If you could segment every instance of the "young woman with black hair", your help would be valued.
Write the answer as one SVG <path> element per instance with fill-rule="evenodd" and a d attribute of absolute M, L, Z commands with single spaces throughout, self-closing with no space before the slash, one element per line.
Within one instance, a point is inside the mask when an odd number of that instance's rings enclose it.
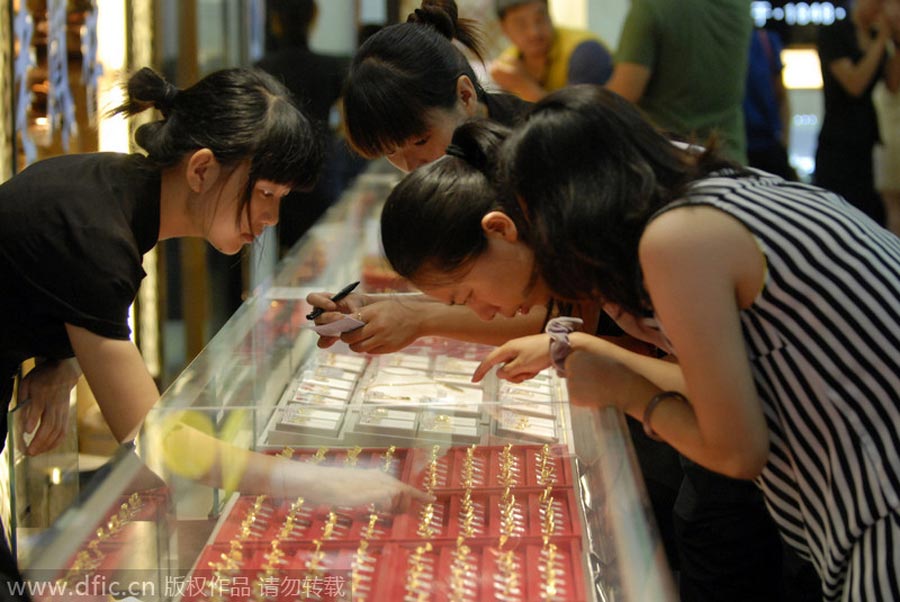
<path fill-rule="evenodd" d="M 121 443 L 131 441 L 160 392 L 129 335 L 128 312 L 143 277 L 142 256 L 162 239 L 201 236 L 222 253 L 235 254 L 278 220 L 280 199 L 295 187 L 307 187 L 315 181 L 321 162 L 321 148 L 306 117 L 294 106 L 282 85 L 260 70 L 231 69 L 214 72 L 187 89 L 177 89 L 147 67 L 132 75 L 127 84 L 128 100 L 114 112 L 130 116 L 154 107 L 163 117 L 139 127 L 134 136 L 147 155 L 107 153 L 65 155 L 37 162 L 0 186 L 0 281 L 8 284 L 0 298 L 0 399 L 9 404 L 18 367 L 26 358 L 38 358 L 37 365 L 19 381 L 17 401 L 23 405 L 24 431 L 35 433 L 26 451 L 35 455 L 57 446 L 64 433 L 71 389 L 83 371 L 113 434 Z M 370 479 L 372 498 L 383 503 L 412 492 L 396 481 L 376 475 L 331 471 L 327 476 L 284 459 L 224 449 L 215 441 L 180 426 L 168 433 L 186 445 L 207 445 L 215 454 L 208 479 L 216 482 L 224 469 L 221 452 L 243 463 L 244 471 L 231 482 L 239 488 L 280 495 L 329 497 L 334 482 L 353 483 L 352 491 L 360 493 L 359 478 Z M 0 434 L 5 442 L 7 412 L 1 413 Z"/>
<path fill-rule="evenodd" d="M 485 303 L 502 313 L 536 301 L 544 290 L 571 300 L 597 299 L 630 330 L 678 356 L 678 365 L 629 353 L 600 338 L 572 332 L 563 366 L 573 403 L 614 405 L 643 422 L 644 428 L 706 468 L 739 479 L 755 479 L 785 542 L 816 567 L 824 600 L 900 599 L 900 444 L 896 427 L 900 420 L 900 241 L 835 194 L 719 161 L 714 152 L 675 147 L 644 120 L 627 102 L 606 91 L 585 87 L 556 92 L 539 103 L 524 125 L 504 143 L 501 164 L 511 194 L 503 196 L 503 211 L 483 214 L 480 224 L 487 250 L 447 264 L 444 253 L 428 255 L 397 235 L 414 222 L 423 240 L 437 214 L 422 220 L 421 198 L 403 197 L 422 188 L 398 185 L 383 214 L 386 253 L 394 266 L 426 292 L 447 302 Z M 521 340 L 495 350 L 479 372 L 516 357 Z M 444 166 L 438 163 L 409 177 L 423 182 Z M 520 254 L 516 262 L 496 263 L 514 253 Z M 495 285 L 501 271 L 508 286 Z"/>
<path fill-rule="evenodd" d="M 398 169 L 408 172 L 443 155 L 455 128 L 469 117 L 485 117 L 506 125 L 514 125 L 530 104 L 506 93 L 487 93 L 482 87 L 469 61 L 454 41 L 471 51 L 478 60 L 483 60 L 481 35 L 475 21 L 459 17 L 455 0 L 423 0 L 420 6 L 409 15 L 406 22 L 387 27 L 368 38 L 355 54 L 343 92 L 343 119 L 349 143 L 360 155 L 369 158 L 387 157 Z"/>
<path fill-rule="evenodd" d="M 459 18 L 455 0 L 423 0 L 420 7 L 410 14 L 406 22 L 387 27 L 370 36 L 355 54 L 343 92 L 342 111 L 348 142 L 357 153 L 372 159 L 384 156 L 399 169 L 408 172 L 443 156 L 456 127 L 470 117 L 483 117 L 507 125 L 514 125 L 531 105 L 506 93 L 487 93 L 481 86 L 467 58 L 454 42 L 458 42 L 482 59 L 481 34 L 473 20 Z M 341 336 L 357 352 L 388 353 L 403 348 L 422 336 L 445 336 L 488 344 L 500 344 L 512 338 L 540 331 L 546 312 L 539 311 L 511 320 L 499 319 L 488 328 L 465 308 L 450 308 L 422 297 L 352 294 L 339 303 L 330 301 L 331 293 L 315 293 L 307 297 L 309 303 L 327 311 L 316 322 L 325 323 L 341 319 L 344 314 L 353 314 L 366 325 Z M 319 346 L 327 347 L 338 341 L 337 337 L 321 337 Z"/>
<path fill-rule="evenodd" d="M 313 183 L 320 165 L 320 148 L 305 117 L 292 104 L 280 85 L 264 73 L 238 69 L 215 72 L 188 89 L 180 90 L 146 67 L 129 78 L 128 101 L 115 111 L 129 116 L 156 107 L 163 117 L 138 128 L 134 137 L 148 156 L 107 153 L 64 155 L 35 163 L 0 187 L 0 280 L 17 285 L 0 297 L 0 360 L 4 400 L 8 400 L 14 374 L 22 360 L 33 356 L 45 359 L 19 383 L 19 400 L 31 399 L 24 411 L 27 432 L 42 422 L 27 451 L 38 454 L 56 445 L 63 433 L 69 390 L 83 369 L 118 440 L 130 439 L 159 394 L 135 346 L 131 343 L 127 315 L 142 278 L 141 256 L 162 239 L 186 236 L 201 236 L 223 253 L 234 254 L 278 220 L 279 201 L 291 188 Z"/>

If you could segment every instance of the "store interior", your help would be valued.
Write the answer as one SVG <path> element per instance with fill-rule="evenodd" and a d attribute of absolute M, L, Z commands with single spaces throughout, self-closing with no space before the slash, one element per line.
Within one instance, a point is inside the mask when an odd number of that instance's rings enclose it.
<path fill-rule="evenodd" d="M 296 579 L 340 577 L 357 600 L 431 599 L 415 592 L 435 593 L 439 600 L 676 600 L 675 590 L 623 418 L 613 410 L 591 413 L 568 407 L 564 382 L 549 369 L 529 384 L 512 385 L 490 379 L 471 389 L 466 377 L 486 351 L 483 346 L 429 338 L 402 352 L 381 357 L 320 350 L 304 319 L 309 292 L 336 290 L 355 279 L 377 291 L 385 275 L 377 234 L 378 206 L 402 174 L 383 161 L 374 161 L 350 181 L 323 218 L 282 257 L 273 231 L 236 258 L 220 255 L 200 241 L 167 241 L 145 257 L 146 279 L 133 310 L 133 335 L 164 397 L 148 417 L 136 451 L 120 449 L 105 426 L 86 383 L 76 387 L 65 444 L 52 453 L 30 458 L 21 452 L 22 433 L 13 420 L 2 464 L 4 523 L 21 566 L 45 582 L 79 582 L 93 575 L 150 583 L 156 593 L 133 599 L 236 600 L 207 589 L 185 589 L 194 579 L 235 581 L 259 590 L 264 575 Z M 138 66 L 151 65 L 179 86 L 223 67 L 251 65 L 264 53 L 268 37 L 263 0 L 81 0 L 65 2 L 71 115 L 49 108 L 54 1 L 15 0 L 0 24 L 15 51 L 4 65 L 7 104 L 26 81 L 28 106 L 4 107 L 18 117 L 2 160 L 4 180 L 34 161 L 67 152 L 131 151 L 133 126 L 104 112 L 121 100 L 118 82 Z M 233 486 L 210 487 L 195 480 L 195 473 L 218 452 L 180 440 L 172 424 L 186 422 L 215 440 L 317 466 L 379 468 L 436 496 L 400 516 L 341 508 L 328 512 L 314 502 L 235 493 Z M 810 181 L 823 105 L 814 28 L 844 14 L 832 3 L 749 2 L 756 25 L 778 31 L 786 41 L 784 82 L 790 98 L 789 159 L 802 180 Z M 321 0 L 309 46 L 322 53 L 351 56 L 364 26 L 395 23 L 418 5 L 410 0 Z M 614 49 L 630 0 L 552 0 L 551 11 L 556 24 L 590 29 Z M 461 14 L 483 20 L 494 53 L 507 45 L 493 15 L 493 0 L 458 0 Z M 379 405 L 377 391 L 408 387 L 405 401 Z M 81 75 L 86 53 L 96 58 L 93 77 Z M 321 406 L 300 403 L 311 394 L 327 397 Z M 465 575 L 481 574 L 483 579 L 463 585 Z M 427 408 L 410 400 L 438 400 Z"/>

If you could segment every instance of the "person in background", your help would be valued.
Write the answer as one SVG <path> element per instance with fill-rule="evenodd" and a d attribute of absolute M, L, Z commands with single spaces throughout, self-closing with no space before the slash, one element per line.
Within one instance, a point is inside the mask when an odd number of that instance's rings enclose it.
<path fill-rule="evenodd" d="M 900 505 L 900 437 L 894 427 L 900 419 L 900 312 L 894 300 L 900 293 L 900 242 L 834 193 L 742 167 L 719 156 L 714 147 L 675 147 L 621 97 L 590 87 L 574 87 L 545 97 L 493 157 L 478 140 L 486 125 L 476 124 L 467 139 L 457 136 L 451 155 L 410 175 L 393 190 L 382 213 L 383 246 L 392 265 L 430 295 L 447 303 L 468 303 L 485 318 L 533 305 L 549 294 L 576 302 L 600 302 L 631 335 L 647 340 L 677 357 L 677 363 L 629 352 L 605 339 L 573 331 L 514 340 L 491 353 L 476 371 L 476 379 L 501 363 L 506 374 L 529 373 L 552 364 L 565 375 L 571 402 L 584 405 L 615 405 L 641 422 L 648 435 L 662 439 L 707 468 L 733 478 L 756 480 L 785 541 L 817 568 L 823 600 L 894 600 L 900 593 Z M 464 211 L 460 199 L 487 199 L 458 226 L 448 227 L 447 214 Z M 746 562 L 756 552 L 751 546 L 721 551 Z M 459 229 L 481 232 L 463 242 Z M 421 237 L 404 236 L 414 224 Z M 728 599 L 746 599 L 738 589 Z"/>
<path fill-rule="evenodd" d="M 20 363 L 36 357 L 36 365 L 19 380 L 16 407 L 22 407 L 23 431 L 34 434 L 25 451 L 32 456 L 56 447 L 65 431 L 71 391 L 82 371 L 113 434 L 120 443 L 131 442 L 160 393 L 130 335 L 129 312 L 143 277 L 142 256 L 162 239 L 200 236 L 222 253 L 234 255 L 278 221 L 280 201 L 294 188 L 311 186 L 321 166 L 321 146 L 309 121 L 293 104 L 286 89 L 261 70 L 231 69 L 214 72 L 190 87 L 179 89 L 146 67 L 129 77 L 126 102 L 114 111 L 129 117 L 155 107 L 163 116 L 137 128 L 134 138 L 147 154 L 94 153 L 65 155 L 34 163 L 0 186 L 0 280 L 8 284 L 0 298 L 0 400 L 9 405 Z M 210 450 L 209 473 L 195 476 L 221 487 L 223 472 L 238 465 L 241 471 L 228 479 L 235 490 L 285 496 L 311 495 L 329 502 L 367 490 L 382 504 L 419 493 L 374 471 L 312 470 L 283 458 L 231 448 L 188 428 L 176 427 L 166 434 L 169 443 L 181 442 L 193 454 Z M 0 572 L 15 579 L 15 563 L 1 547 Z M 0 416 L 0 441 L 6 441 L 7 411 Z"/>
<path fill-rule="evenodd" d="M 882 226 L 885 222 L 884 204 L 874 185 L 872 154 L 879 137 L 878 123 L 872 100 L 872 91 L 881 78 L 890 92 L 900 89 L 900 56 L 888 57 L 887 46 L 894 31 L 884 11 L 884 0 L 855 0 L 850 10 L 850 18 L 819 28 L 817 46 L 822 72 L 825 106 L 823 123 L 819 133 L 814 178 L 816 184 L 840 194 Z"/>
<path fill-rule="evenodd" d="M 354 174 L 343 174 L 341 167 L 347 163 L 342 155 L 346 153 L 345 143 L 331 125 L 331 115 L 337 104 L 349 67 L 350 57 L 326 55 L 309 49 L 309 38 L 317 20 L 318 10 L 315 0 L 266 0 L 266 10 L 270 43 L 267 53 L 259 60 L 256 66 L 273 75 L 285 85 L 292 95 L 297 105 L 307 113 L 325 142 L 325 159 L 323 173 L 312 189 L 305 192 L 292 192 L 291 197 L 284 205 L 278 229 L 279 246 L 282 253 L 286 252 L 322 215 L 338 197 Z"/>
<path fill-rule="evenodd" d="M 900 92 L 889 92 L 883 80 L 877 84 L 873 92 L 873 100 L 878 120 L 880 135 L 880 143 L 875 148 L 874 160 L 875 185 L 882 198 L 886 214 L 885 225 L 893 233 L 900 236 Z M 895 55 L 898 51 L 896 39 L 900 31 L 900 0 L 886 0 L 885 11 L 896 40 L 891 46 L 891 50 Z"/>
<path fill-rule="evenodd" d="M 613 61 L 611 53 L 601 39 L 589 31 L 555 26 L 550 16 L 548 0 L 495 0 L 495 6 L 502 30 L 513 44 L 489 65 L 489 73 L 494 82 L 503 89 L 531 102 L 538 100 L 548 93 L 568 85 L 587 83 L 601 85 L 608 80 L 613 70 Z"/>
<path fill-rule="evenodd" d="M 632 0 L 622 29 L 613 73 L 606 87 L 641 107 L 656 125 L 671 134 L 694 141 L 702 141 L 715 132 L 722 141 L 722 148 L 728 157 L 743 164 L 747 161 L 742 105 L 745 87 L 752 21 L 746 0 L 678 0 Z"/>
<path fill-rule="evenodd" d="M 778 33 L 762 28 L 758 28 L 753 31 L 750 48 L 745 95 L 743 105 L 746 132 L 748 165 L 782 177 L 787 180 L 797 180 L 797 175 L 789 161 L 787 149 L 790 110 L 787 93 L 782 80 L 783 65 L 781 61 L 782 42 Z"/>

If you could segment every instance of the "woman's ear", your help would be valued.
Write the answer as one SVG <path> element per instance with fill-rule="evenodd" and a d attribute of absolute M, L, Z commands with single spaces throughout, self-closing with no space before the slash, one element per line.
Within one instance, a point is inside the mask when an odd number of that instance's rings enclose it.
<path fill-rule="evenodd" d="M 481 221 L 482 228 L 487 238 L 498 238 L 510 242 L 516 242 L 518 239 L 518 234 L 516 226 L 512 219 L 506 214 L 500 211 L 491 211 L 484 216 Z"/>
<path fill-rule="evenodd" d="M 457 78 L 457 93 L 458 101 L 461 105 L 467 117 L 484 116 L 479 113 L 481 107 L 476 88 L 471 79 L 466 75 L 462 75 Z"/>
<path fill-rule="evenodd" d="M 203 193 L 209 191 L 215 183 L 219 176 L 221 171 L 221 167 L 212 151 L 207 148 L 203 148 L 196 151 L 188 157 L 186 171 L 186 179 L 191 190 L 196 193 Z"/>

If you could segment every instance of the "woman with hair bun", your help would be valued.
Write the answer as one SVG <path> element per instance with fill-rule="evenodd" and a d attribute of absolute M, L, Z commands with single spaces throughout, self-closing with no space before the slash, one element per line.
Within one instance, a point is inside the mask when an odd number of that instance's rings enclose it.
<path fill-rule="evenodd" d="M 202 237 L 222 253 L 235 254 L 278 220 L 279 200 L 293 188 L 312 185 L 320 168 L 321 150 L 308 120 L 292 103 L 280 84 L 261 71 L 233 69 L 214 73 L 181 91 L 147 67 L 132 75 L 127 84 L 128 100 L 112 112 L 131 116 L 156 107 L 163 118 L 138 127 L 134 139 L 148 154 L 95 153 L 64 155 L 37 162 L 0 186 L 0 280 L 17 285 L 0 297 L 0 371 L 3 400 L 8 401 L 18 364 L 33 356 L 42 360 L 20 381 L 18 401 L 31 400 L 23 410 L 26 433 L 41 423 L 27 450 L 33 455 L 53 448 L 64 434 L 69 392 L 83 369 L 116 438 L 128 441 L 159 394 L 130 337 L 127 315 L 144 274 L 141 257 L 161 240 L 178 237 Z"/>
<path fill-rule="evenodd" d="M 367 158 L 387 157 L 396 167 L 407 172 L 442 156 L 455 128 L 469 117 L 484 117 L 512 126 L 530 105 L 512 95 L 487 93 L 481 86 L 469 61 L 454 41 L 469 49 L 479 60 L 483 59 L 481 34 L 474 21 L 459 17 L 456 2 L 452 0 L 423 0 L 421 6 L 409 15 L 405 23 L 389 26 L 370 37 L 359 49 L 354 58 L 343 94 L 343 117 L 349 142 L 355 151 Z"/>
<path fill-rule="evenodd" d="M 459 18 L 455 0 L 423 0 L 421 6 L 410 14 L 406 22 L 387 27 L 368 38 L 355 55 L 343 93 L 343 119 L 349 144 L 358 154 L 371 159 L 384 156 L 397 168 L 407 172 L 442 157 L 457 127 L 471 117 L 487 118 L 511 127 L 527 112 L 531 104 L 506 93 L 486 93 L 467 58 L 454 42 L 458 42 L 482 59 L 481 35 L 473 20 Z M 500 344 L 513 337 L 538 332 L 544 319 L 543 311 L 512 320 L 497 320 L 488 327 L 466 308 L 450 308 L 426 298 L 405 296 L 400 300 L 380 295 L 352 294 L 339 303 L 330 301 L 331 293 L 313 293 L 306 299 L 310 303 L 327 311 L 316 322 L 323 323 L 339 320 L 346 314 L 354 314 L 367 324 L 340 337 L 358 352 L 387 353 L 403 348 L 422 336 L 436 335 L 489 344 Z M 322 348 L 334 344 L 338 338 L 322 337 L 319 344 Z"/>
<path fill-rule="evenodd" d="M 136 129 L 135 140 L 148 154 L 89 153 L 59 156 L 34 163 L 0 187 L 0 281 L 7 284 L 0 298 L 0 399 L 9 404 L 20 363 L 34 357 L 37 365 L 19 381 L 17 400 L 23 411 L 24 432 L 33 434 L 26 453 L 38 454 L 54 448 L 64 436 L 71 389 L 83 372 L 117 441 L 130 442 L 160 394 L 129 334 L 128 312 L 143 277 L 142 256 L 161 240 L 180 237 L 202 237 L 222 253 L 235 254 L 278 221 L 280 201 L 292 188 L 312 186 L 321 165 L 321 149 L 308 119 L 295 107 L 283 86 L 261 70 L 231 69 L 214 72 L 187 89 L 178 89 L 147 67 L 132 75 L 127 84 L 128 100 L 113 112 L 131 116 L 156 107 L 163 117 Z M 283 459 L 251 453 L 236 486 L 284 495 L 322 495 L 324 478 Z M 383 502 L 405 487 L 376 475 L 372 497 Z M 0 413 L 0 434 L 5 442 L 7 412 Z M 16 568 L 7 565 L 0 572 L 13 576 Z M 359 474 L 349 476 L 358 484 Z M 183 428 L 178 436 L 190 436 Z"/>

